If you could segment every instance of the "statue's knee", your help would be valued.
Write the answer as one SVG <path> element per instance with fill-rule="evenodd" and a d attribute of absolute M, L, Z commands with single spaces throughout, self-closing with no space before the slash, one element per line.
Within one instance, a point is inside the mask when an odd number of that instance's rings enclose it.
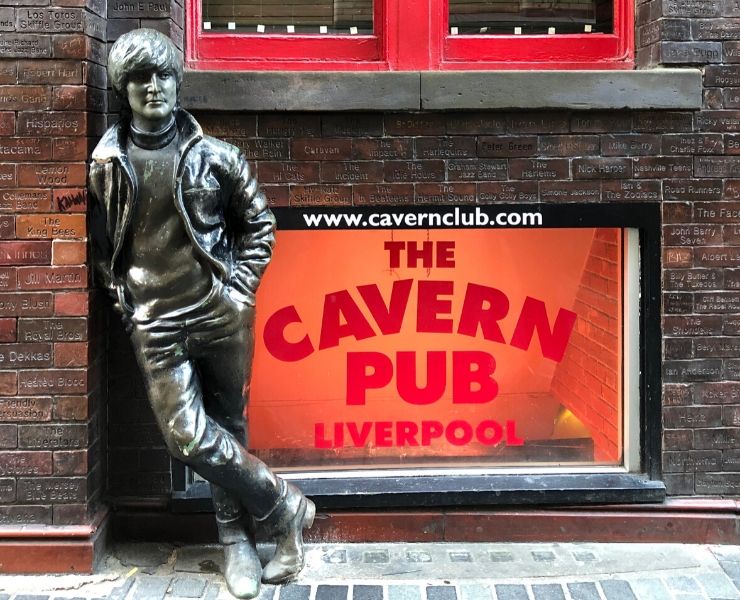
<path fill-rule="evenodd" d="M 194 426 L 177 426 L 180 424 L 171 422 L 169 426 L 168 432 L 165 436 L 165 442 L 172 456 L 182 462 L 188 463 L 193 461 L 200 453 L 202 435 L 198 435 Z"/>

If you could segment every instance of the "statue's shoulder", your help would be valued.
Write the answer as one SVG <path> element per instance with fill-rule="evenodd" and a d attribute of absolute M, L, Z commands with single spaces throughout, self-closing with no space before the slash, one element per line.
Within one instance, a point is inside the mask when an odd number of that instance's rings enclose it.
<path fill-rule="evenodd" d="M 121 146 L 120 142 L 124 125 L 121 121 L 108 128 L 94 149 L 91 156 L 93 165 L 97 164 L 110 162 L 120 154 L 121 150 Z"/>

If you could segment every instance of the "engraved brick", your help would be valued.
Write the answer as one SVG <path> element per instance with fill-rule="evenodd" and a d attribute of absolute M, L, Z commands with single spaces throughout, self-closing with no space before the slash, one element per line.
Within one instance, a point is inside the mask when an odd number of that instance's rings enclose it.
<path fill-rule="evenodd" d="M 24 33 L 3 33 L 0 37 L 0 57 L 7 58 L 50 58 L 52 53 L 51 42 L 49 36 Z"/>
<path fill-rule="evenodd" d="M 44 112 L 19 112 L 17 127 L 19 135 L 50 136 L 83 135 L 87 132 L 85 112 L 52 111 Z"/>
<path fill-rule="evenodd" d="M 16 219 L 16 234 L 19 239 L 45 239 L 56 238 L 60 239 L 83 238 L 86 234 L 86 219 L 84 214 L 41 214 L 37 215 L 19 215 Z"/>
<path fill-rule="evenodd" d="M 80 369 L 54 369 L 52 370 L 37 370 L 19 371 L 18 376 L 18 389 L 20 394 L 68 394 L 83 393 L 87 391 L 87 371 Z"/>
<path fill-rule="evenodd" d="M 569 120 L 566 114 L 559 112 L 527 112 L 525 113 L 513 113 L 508 116 L 507 125 L 507 131 L 510 133 L 545 133 L 543 134 L 566 133 L 569 131 Z"/>
<path fill-rule="evenodd" d="M 352 204 L 352 187 L 343 185 L 295 185 L 290 187 L 290 205 L 299 207 L 312 206 L 337 206 L 341 205 L 348 206 Z"/>
<path fill-rule="evenodd" d="M 369 160 L 410 159 L 413 157 L 413 141 L 409 138 L 382 138 L 380 139 L 358 139 L 352 140 L 352 158 Z"/>
<path fill-rule="evenodd" d="M 82 11 L 80 8 L 60 8 L 48 9 L 38 8 L 36 9 L 26 8 L 16 10 L 16 29 L 19 31 L 26 31 L 50 33 L 63 32 L 78 32 L 83 30 Z M 35 4 L 37 3 L 31 2 L 28 4 Z"/>
<path fill-rule="evenodd" d="M 722 48 L 723 62 L 730 63 L 736 63 L 740 62 L 740 44 L 736 41 L 731 41 L 722 43 Z"/>
<path fill-rule="evenodd" d="M 729 19 L 696 19 L 691 22 L 691 27 L 695 40 L 736 40 L 740 35 L 740 21 Z"/>
<path fill-rule="evenodd" d="M 327 183 L 364 183 L 379 182 L 383 181 L 383 163 L 378 161 L 333 162 L 328 161 L 321 163 L 321 181 Z"/>
<path fill-rule="evenodd" d="M 532 203 L 538 201 L 538 193 L 537 182 L 525 181 L 511 182 L 496 183 L 482 182 L 477 185 L 478 202 L 482 203 Z"/>
<path fill-rule="evenodd" d="M 79 288 L 83 288 L 87 286 L 87 266 L 61 266 L 37 267 L 22 267 L 18 269 L 18 287 L 23 290 L 71 289 Z"/>
<path fill-rule="evenodd" d="M 657 202 L 661 199 L 660 182 L 656 181 L 622 180 L 604 180 L 602 183 L 602 189 L 603 199 L 607 201 L 632 202 L 648 202 L 653 201 Z"/>
<path fill-rule="evenodd" d="M 740 180 L 726 180 L 724 183 L 724 190 L 723 194 L 722 199 L 727 200 L 740 200 Z"/>
<path fill-rule="evenodd" d="M 721 43 L 708 41 L 698 42 L 675 42 L 671 41 L 661 43 L 660 47 L 662 62 L 665 64 L 703 64 L 709 62 L 722 62 L 722 47 Z"/>
<path fill-rule="evenodd" d="M 321 121 L 319 116 L 313 115 L 308 115 L 292 116 L 277 114 L 260 114 L 259 119 L 258 128 L 259 136 L 266 137 L 282 137 L 286 138 L 309 137 L 320 137 L 321 133 Z"/>
<path fill-rule="evenodd" d="M 695 299 L 694 306 L 696 313 L 735 313 L 740 312 L 740 294 L 737 292 L 714 292 L 706 293 L 696 294 Z"/>
<path fill-rule="evenodd" d="M 624 131 L 630 131 L 632 124 L 631 118 L 629 113 L 610 112 L 604 113 L 594 112 L 588 113 L 580 113 L 576 114 L 571 117 L 571 130 L 575 133 L 600 133 Z"/>
<path fill-rule="evenodd" d="M 0 369 L 9 369 L 52 366 L 52 349 L 51 344 L 0 344 Z"/>
<path fill-rule="evenodd" d="M 545 156 L 580 156 L 585 155 L 598 154 L 600 150 L 600 142 L 598 136 L 580 135 L 573 135 L 569 136 L 540 136 L 538 142 L 538 153 Z"/>
<path fill-rule="evenodd" d="M 64 85 L 53 88 L 52 96 L 52 110 L 85 110 L 87 107 L 87 90 L 84 86 L 68 85 Z"/>
<path fill-rule="evenodd" d="M 5 188 L 16 187 L 17 183 L 16 176 L 16 165 L 12 164 L 4 164 L 0 163 L 0 189 Z"/>
<path fill-rule="evenodd" d="M 694 387 L 695 400 L 697 404 L 726 404 L 737 403 L 740 399 L 740 383 L 732 382 L 712 382 L 699 384 Z"/>
<path fill-rule="evenodd" d="M 671 451 L 690 450 L 693 446 L 693 431 L 689 429 L 677 429 L 673 430 L 664 430 L 663 435 L 663 445 L 665 450 Z"/>
<path fill-rule="evenodd" d="M 168 18 L 170 15 L 170 0 L 110 0 L 108 3 L 108 10 L 107 14 L 108 18 Z"/>
<path fill-rule="evenodd" d="M 539 186 L 540 199 L 544 202 L 597 202 L 601 200 L 601 184 L 597 181 L 585 181 L 581 182 L 561 181 L 542 181 Z"/>
<path fill-rule="evenodd" d="M 43 316 L 52 314 L 52 293 L 0 293 L 0 316 Z"/>
<path fill-rule="evenodd" d="M 670 406 L 687 405 L 691 403 L 693 386 L 674 384 L 665 384 L 663 387 L 663 400 L 665 406 Z"/>
<path fill-rule="evenodd" d="M 299 138 L 291 140 L 290 145 L 290 151 L 292 159 L 309 160 L 345 160 L 349 158 L 351 154 L 351 145 L 352 143 L 350 139 L 335 139 L 325 138 L 321 139 L 309 138 Z"/>
<path fill-rule="evenodd" d="M 663 16 L 674 17 L 703 18 L 708 18 L 720 16 L 722 5 L 721 0 L 662 0 Z"/>
<path fill-rule="evenodd" d="M 718 134 L 670 134 L 663 136 L 662 151 L 665 154 L 722 154 L 724 151 L 724 144 L 722 136 Z"/>
<path fill-rule="evenodd" d="M 16 372 L 0 372 L 0 396 L 16 396 L 18 388 L 17 382 L 18 378 Z"/>
<path fill-rule="evenodd" d="M 78 59 L 91 58 L 97 62 L 101 61 L 102 56 L 93 56 L 91 51 L 92 45 L 88 43 L 88 39 L 83 34 L 61 34 L 52 36 L 52 43 L 53 55 L 55 58 Z"/>
<path fill-rule="evenodd" d="M 319 180 L 319 162 L 275 162 L 265 161 L 258 163 L 258 177 L 261 182 L 268 183 L 293 183 L 297 184 L 310 183 L 317 183 Z"/>
<path fill-rule="evenodd" d="M 246 158 L 250 160 L 287 160 L 289 157 L 289 147 L 288 140 L 280 139 L 256 139 L 234 138 L 223 138 L 226 142 L 230 143 L 240 149 Z"/>
<path fill-rule="evenodd" d="M 89 306 L 89 294 L 86 292 L 66 292 L 64 293 L 56 293 L 54 296 L 54 307 L 53 314 L 57 316 L 83 316 L 88 314 Z"/>
<path fill-rule="evenodd" d="M 740 266 L 740 247 L 716 246 L 696 248 L 695 255 L 696 266 L 715 267 L 735 267 Z"/>
<path fill-rule="evenodd" d="M 718 316 L 696 315 L 691 316 L 666 316 L 664 319 L 664 331 L 665 335 L 680 336 L 708 336 L 718 334 L 722 331 L 722 318 Z"/>
<path fill-rule="evenodd" d="M 720 469 L 721 465 L 721 451 L 714 451 L 690 450 L 691 451 L 671 452 L 664 453 L 664 470 L 667 472 L 693 472 L 716 471 Z"/>
<path fill-rule="evenodd" d="M 637 178 L 652 178 L 654 179 L 668 177 L 691 177 L 693 170 L 693 163 L 692 158 L 688 156 L 666 157 L 642 156 L 634 159 L 634 176 Z"/>
<path fill-rule="evenodd" d="M 664 199 L 674 201 L 686 201 L 691 202 L 721 200 L 722 196 L 722 180 L 673 179 L 675 180 L 664 180 L 663 185 Z"/>
<path fill-rule="evenodd" d="M 506 117 L 502 115 L 491 114 L 487 113 L 454 113 L 446 115 L 447 121 L 447 134 L 470 134 L 474 135 L 499 134 L 505 132 L 507 124 Z"/>
<path fill-rule="evenodd" d="M 78 503 L 86 501 L 86 480 L 81 478 L 50 477 L 37 479 L 19 478 L 17 482 L 17 494 L 19 502 L 30 503 L 38 502 L 51 503 Z"/>
<path fill-rule="evenodd" d="M 385 131 L 387 135 L 410 135 L 414 136 L 429 135 L 442 135 L 446 133 L 446 124 L 444 116 L 439 114 L 417 114 L 406 113 L 402 114 L 391 114 L 385 116 Z"/>
<path fill-rule="evenodd" d="M 17 62 L 13 60 L 4 59 L 0 57 L 0 84 L 17 84 Z"/>
<path fill-rule="evenodd" d="M 732 358 L 740 355 L 740 338 L 736 337 L 720 337 L 706 338 L 700 337 L 695 340 L 696 357 L 700 357 L 723 358 L 721 357 Z"/>
<path fill-rule="evenodd" d="M 5 476 L 28 476 L 32 475 L 37 476 L 50 475 L 52 472 L 52 456 L 51 452 L 9 451 L 2 451 L 0 454 L 0 475 Z"/>
<path fill-rule="evenodd" d="M 49 108 L 51 104 L 51 96 L 48 87 L 41 86 L 0 85 L 0 110 L 19 110 L 42 109 Z"/>
<path fill-rule="evenodd" d="M 21 241 L 6 241 L 0 243 L 0 265 L 27 265 L 31 264 L 36 265 L 49 263 L 51 259 L 51 246 L 50 242 Z"/>
<path fill-rule="evenodd" d="M 69 451 L 54 451 L 53 462 L 53 471 L 55 475 L 60 476 L 86 475 L 88 470 L 88 452 L 83 450 Z"/>
<path fill-rule="evenodd" d="M 634 115 L 634 130 L 640 132 L 656 132 L 660 133 L 681 132 L 688 132 L 692 131 L 693 125 L 692 113 L 686 112 L 654 111 L 647 112 L 636 112 Z"/>
<path fill-rule="evenodd" d="M 443 181 L 445 177 L 445 163 L 441 160 L 425 160 L 421 161 L 386 161 L 384 164 L 384 179 L 389 182 L 416 182 Z"/>
<path fill-rule="evenodd" d="M 625 156 L 652 155 L 660 151 L 660 136 L 648 134 L 610 134 L 601 137 L 601 148 L 604 156 Z"/>
<path fill-rule="evenodd" d="M 53 204 L 57 211 L 62 212 L 85 212 L 87 205 L 87 191 L 83 188 L 59 188 L 53 190 Z M 59 234 L 55 237 L 83 237 L 85 234 L 74 236 L 76 228 L 68 228 L 61 227 L 61 220 L 58 225 L 54 230 Z M 74 219 L 67 219 L 67 223 L 75 223 Z"/>
<path fill-rule="evenodd" d="M 8 397 L 4 398 L 0 398 L 0 421 L 5 422 L 23 422 L 46 421 L 51 420 L 52 404 L 51 398 L 39 397 Z"/>
<path fill-rule="evenodd" d="M 724 285 L 725 289 L 730 290 L 740 290 L 740 269 L 724 269 Z M 735 327 L 736 325 L 740 325 L 740 320 L 738 320 L 737 323 L 733 322 L 728 322 L 726 327 Z"/>
<path fill-rule="evenodd" d="M 475 184 L 465 183 L 444 183 L 442 184 L 417 184 L 415 187 L 415 193 L 416 203 L 423 204 L 474 204 L 476 200 L 476 188 Z"/>
<path fill-rule="evenodd" d="M 740 177 L 740 156 L 734 157 L 716 157 L 694 157 L 694 175 L 697 177 Z"/>
<path fill-rule="evenodd" d="M 693 266 L 693 248 L 688 248 L 664 247 L 663 252 L 663 263 L 665 268 L 688 267 Z M 670 286 L 669 289 L 687 289 L 686 278 L 686 274 L 680 271 L 665 272 L 666 285 Z"/>
<path fill-rule="evenodd" d="M 447 161 L 447 181 L 479 181 L 502 180 L 507 178 L 507 161 L 503 159 L 464 159 L 460 160 L 451 160 Z"/>
<path fill-rule="evenodd" d="M 87 426 L 82 424 L 49 424 L 45 425 L 19 425 L 18 430 L 18 441 L 20 449 L 50 450 L 69 449 L 81 449 L 87 447 L 88 437 Z"/>
<path fill-rule="evenodd" d="M 724 108 L 723 99 L 723 90 L 714 88 L 705 88 L 703 91 L 703 107 L 707 109 L 720 109 Z"/>
<path fill-rule="evenodd" d="M 0 159 L 29 161 L 38 160 L 50 160 L 52 157 L 52 147 L 50 139 L 43 139 L 32 137 L 26 137 L 24 138 L 0 138 Z M 25 169 L 29 169 L 33 170 L 33 166 L 29 165 L 18 166 L 16 171 L 19 184 L 23 185 L 26 178 Z"/>
<path fill-rule="evenodd" d="M 573 179 L 595 179 L 610 178 L 615 179 L 619 178 L 626 179 L 633 177 L 633 161 L 629 158 L 577 158 L 573 160 Z"/>
<path fill-rule="evenodd" d="M 711 223 L 730 224 L 735 222 L 740 216 L 740 202 L 698 202 L 694 204 L 693 216 L 696 223 Z"/>
<path fill-rule="evenodd" d="M 736 427 L 740 426 L 740 406 L 722 406 L 722 423 L 729 427 Z"/>
<path fill-rule="evenodd" d="M 722 450 L 722 461 L 720 470 L 725 471 L 736 471 L 740 470 L 740 451 L 736 450 Z"/>
<path fill-rule="evenodd" d="M 59 504 L 53 506 L 53 521 L 54 525 L 77 525 L 89 522 L 88 504 L 82 504 Z"/>
<path fill-rule="evenodd" d="M 0 111 L 0 135 L 7 136 L 14 135 L 16 128 L 16 124 L 15 113 L 7 111 Z M 3 182 L 8 180 L 2 177 L 2 170 L 0 170 L 0 187 L 3 187 Z M 4 166 L 0 162 L 0 167 Z"/>
<path fill-rule="evenodd" d="M 415 141 L 415 150 L 416 158 L 425 159 L 451 158 L 454 159 L 476 157 L 476 143 L 474 138 L 470 137 L 463 137 L 453 136 L 451 137 L 429 137 L 417 138 Z"/>
<path fill-rule="evenodd" d="M 87 318 L 61 318 L 19 319 L 18 324 L 18 340 L 22 342 L 80 342 L 87 341 L 88 325 Z"/>
<path fill-rule="evenodd" d="M 86 165 L 83 163 L 38 163 L 36 164 L 21 164 L 17 165 L 17 180 L 19 186 L 84 186 L 86 183 Z"/>
<path fill-rule="evenodd" d="M 740 134 L 729 134 L 725 136 L 725 146 L 726 154 L 733 155 L 740 155 Z M 740 102 L 740 94 L 738 94 L 738 99 Z"/>
<path fill-rule="evenodd" d="M 685 224 L 675 224 L 664 227 L 664 243 L 669 246 L 703 246 L 722 241 L 722 229 L 718 226 L 695 225 Z"/>
<path fill-rule="evenodd" d="M 0 31 L 5 32 L 14 31 L 15 16 L 14 9 L 9 6 L 5 7 L 0 7 Z"/>
<path fill-rule="evenodd" d="M 82 65 L 81 61 L 66 60 L 22 60 L 18 62 L 18 81 L 22 84 L 82 84 Z"/>
<path fill-rule="evenodd" d="M 12 342 L 16 341 L 17 337 L 16 329 L 17 325 L 17 322 L 15 318 L 0 318 L 0 342 Z"/>
<path fill-rule="evenodd" d="M 736 110 L 707 110 L 697 113 L 696 118 L 697 129 L 704 131 L 713 131 L 727 133 L 740 132 L 740 111 Z"/>
<path fill-rule="evenodd" d="M 691 339 L 669 338 L 664 340 L 663 345 L 664 359 L 679 359 L 692 358 L 694 357 L 693 348 L 693 342 Z"/>
<path fill-rule="evenodd" d="M 570 174 L 569 163 L 567 159 L 530 159 L 516 158 L 509 161 L 509 176 L 513 179 L 529 179 L 536 180 L 559 179 L 567 179 Z"/>
<path fill-rule="evenodd" d="M 740 66 L 730 66 L 709 65 L 705 69 L 704 85 L 710 87 L 740 87 Z"/>
<path fill-rule="evenodd" d="M 695 429 L 694 433 L 695 449 L 706 449 L 710 450 L 721 449 L 736 449 L 740 441 L 740 428 L 725 428 L 720 427 L 712 429 Z"/>
<path fill-rule="evenodd" d="M 666 289 L 681 291 L 714 290 L 723 288 L 722 271 L 709 269 L 690 269 L 672 270 L 668 269 L 665 273 L 665 281 Z M 672 252 L 680 252 L 681 249 L 677 249 Z M 690 249 L 683 249 L 688 252 Z M 693 255 L 696 256 L 696 250 Z"/>
<path fill-rule="evenodd" d="M 87 138 L 55 138 L 52 142 L 52 156 L 55 161 L 75 161 L 86 160 L 88 153 Z M 69 195 L 74 192 L 68 190 L 59 190 L 60 194 Z"/>
<path fill-rule="evenodd" d="M 722 375 L 722 361 L 718 359 L 694 359 L 692 360 L 684 360 L 664 361 L 663 366 L 663 371 L 664 381 L 670 383 L 710 381 L 714 379 L 719 379 Z"/>
<path fill-rule="evenodd" d="M 0 503 L 7 504 L 11 504 L 15 502 L 16 498 L 16 484 L 14 479 L 10 478 L 0 478 Z"/>
<path fill-rule="evenodd" d="M 358 184 L 353 187 L 353 203 L 356 205 L 400 205 L 413 204 L 414 200 L 414 189 L 412 184 L 390 184 L 364 185 Z"/>
<path fill-rule="evenodd" d="M 262 185 L 261 189 L 265 196 L 270 207 L 281 206 L 289 206 L 289 190 L 288 186 L 282 185 Z"/>
<path fill-rule="evenodd" d="M 522 157 L 533 156 L 537 154 L 537 136 L 479 136 L 478 141 L 477 152 L 479 157 Z"/>
<path fill-rule="evenodd" d="M 255 137 L 257 133 L 257 124 L 256 117 L 252 115 L 228 114 L 229 115 L 215 114 L 196 114 L 198 121 L 206 134 L 221 138 L 242 138 Z"/>
<path fill-rule="evenodd" d="M 15 506 L 0 506 L 0 525 L 12 525 L 51 524 L 52 520 L 52 511 L 50 506 Z"/>
<path fill-rule="evenodd" d="M 323 116 L 321 124 L 323 135 L 329 137 L 345 136 L 350 137 L 362 137 L 366 136 L 375 137 L 383 135 L 383 120 L 382 115 L 370 114 L 332 114 Z"/>

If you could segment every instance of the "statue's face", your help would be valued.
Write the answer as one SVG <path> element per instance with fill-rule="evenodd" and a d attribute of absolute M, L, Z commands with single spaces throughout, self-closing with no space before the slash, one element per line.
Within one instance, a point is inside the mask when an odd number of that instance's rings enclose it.
<path fill-rule="evenodd" d="M 137 127 L 151 130 L 155 130 L 160 126 L 168 122 L 176 104 L 177 96 L 176 76 L 169 70 L 151 69 L 133 73 L 129 78 L 126 88 L 128 99 L 134 118 L 134 123 Z"/>

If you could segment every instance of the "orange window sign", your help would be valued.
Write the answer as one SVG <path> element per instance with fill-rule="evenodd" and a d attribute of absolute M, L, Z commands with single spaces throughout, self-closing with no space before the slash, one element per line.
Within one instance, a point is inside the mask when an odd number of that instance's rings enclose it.
<path fill-rule="evenodd" d="M 378 467 L 565 465 L 619 465 L 622 460 L 622 230 L 618 228 L 449 229 L 325 230 L 278 230 L 274 258 L 258 293 L 256 348 L 249 411 L 252 450 L 278 468 L 303 470 Z"/>

